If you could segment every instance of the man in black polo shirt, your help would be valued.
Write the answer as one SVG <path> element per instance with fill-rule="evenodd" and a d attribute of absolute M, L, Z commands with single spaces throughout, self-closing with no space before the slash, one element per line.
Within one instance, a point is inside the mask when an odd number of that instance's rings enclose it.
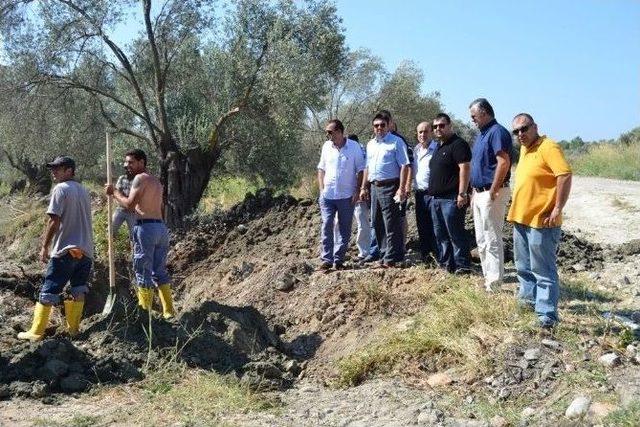
<path fill-rule="evenodd" d="M 438 145 L 429 164 L 430 172 L 428 192 L 433 196 L 431 211 L 436 239 L 439 249 L 438 253 L 440 266 L 453 273 L 461 274 L 470 273 L 470 258 L 469 245 L 464 227 L 465 212 L 469 203 L 468 189 L 470 173 L 471 150 L 467 142 L 452 131 L 451 119 L 447 114 L 439 113 L 433 121 L 432 129 Z"/>

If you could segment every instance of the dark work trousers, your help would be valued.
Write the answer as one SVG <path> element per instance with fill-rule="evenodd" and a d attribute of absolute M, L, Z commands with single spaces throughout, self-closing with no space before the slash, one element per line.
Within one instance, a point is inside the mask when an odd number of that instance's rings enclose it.
<path fill-rule="evenodd" d="M 458 270 L 466 270 L 470 268 L 470 252 L 469 243 L 465 232 L 464 225 L 466 206 L 458 208 L 455 198 L 444 198 L 434 197 L 431 204 L 431 214 L 434 226 L 434 231 L 439 249 L 439 257 L 438 261 L 441 267 L 445 268 L 450 272 L 454 272 Z"/>
<path fill-rule="evenodd" d="M 371 185 L 371 216 L 372 226 L 375 230 L 377 240 L 383 262 L 388 263 L 402 262 L 404 259 L 404 252 L 402 222 L 403 221 L 400 210 L 401 204 L 396 203 L 393 199 L 399 187 L 399 182 L 394 182 L 389 185 L 381 186 Z"/>
<path fill-rule="evenodd" d="M 426 190 L 415 190 L 415 204 L 416 222 L 420 245 L 420 252 L 423 259 L 426 259 L 432 253 L 438 260 L 438 248 L 434 231 L 434 226 L 430 210 L 433 198 L 432 196 L 428 195 Z"/>

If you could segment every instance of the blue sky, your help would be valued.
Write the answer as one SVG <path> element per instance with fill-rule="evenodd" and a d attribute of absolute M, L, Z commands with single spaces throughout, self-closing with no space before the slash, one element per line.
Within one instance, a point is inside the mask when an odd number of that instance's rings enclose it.
<path fill-rule="evenodd" d="M 532 114 L 542 132 L 557 140 L 570 139 L 578 135 L 587 140 L 614 138 L 640 124 L 640 1 L 636 0 L 533 0 L 511 1 L 504 0 L 478 1 L 460 0 L 440 1 L 336 0 L 338 14 L 342 17 L 348 45 L 354 49 L 364 46 L 383 59 L 388 69 L 393 70 L 404 60 L 412 60 L 425 72 L 424 92 L 439 91 L 445 108 L 460 119 L 468 121 L 468 103 L 478 97 L 486 97 L 492 103 L 499 121 L 508 127 L 514 114 L 525 111 Z"/>

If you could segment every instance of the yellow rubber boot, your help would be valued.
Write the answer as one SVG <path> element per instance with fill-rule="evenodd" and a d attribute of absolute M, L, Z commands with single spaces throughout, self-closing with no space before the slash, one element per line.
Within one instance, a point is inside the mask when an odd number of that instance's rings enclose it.
<path fill-rule="evenodd" d="M 21 339 L 34 341 L 38 341 L 42 340 L 45 330 L 49 320 L 51 309 L 51 305 L 44 305 L 39 302 L 36 302 L 34 312 L 34 316 L 32 326 L 29 331 L 19 333 L 17 338 Z"/>
<path fill-rule="evenodd" d="M 146 288 L 138 287 L 137 293 L 138 299 L 138 305 L 143 309 L 148 311 L 151 310 L 153 304 L 154 290 L 151 288 Z"/>
<path fill-rule="evenodd" d="M 64 302 L 65 315 L 67 330 L 70 336 L 72 337 L 76 336 L 79 332 L 79 325 L 81 321 L 82 317 L 82 313 L 84 305 L 84 301 L 66 300 Z"/>
<path fill-rule="evenodd" d="M 163 284 L 158 287 L 160 300 L 162 305 L 163 311 L 163 318 L 168 319 L 175 317 L 175 312 L 173 304 L 172 294 L 170 284 Z"/>

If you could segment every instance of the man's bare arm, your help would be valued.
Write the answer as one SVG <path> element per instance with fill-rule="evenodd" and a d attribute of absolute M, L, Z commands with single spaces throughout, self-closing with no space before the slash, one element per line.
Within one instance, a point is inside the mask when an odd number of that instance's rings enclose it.
<path fill-rule="evenodd" d="M 557 222 L 568 199 L 570 192 L 572 181 L 572 175 L 570 172 L 569 174 L 561 175 L 556 178 L 556 184 L 557 188 L 556 193 L 556 202 L 554 207 L 550 214 L 543 221 L 544 226 L 552 227 L 557 226 Z"/>
<path fill-rule="evenodd" d="M 464 206 L 467 201 L 467 197 L 460 196 L 460 194 L 467 194 L 470 176 L 470 162 L 459 163 L 459 184 L 457 200 L 457 204 L 460 208 Z"/>
<path fill-rule="evenodd" d="M 113 196 L 120 205 L 126 209 L 132 210 L 136 206 L 142 194 L 142 189 L 144 182 L 144 178 L 140 175 L 136 175 L 131 184 L 131 189 L 128 197 L 124 196 L 120 191 L 111 189 Z M 107 194 L 109 194 L 109 190 L 107 190 Z"/>
<path fill-rule="evenodd" d="M 322 194 L 324 187 L 324 181 L 325 171 L 321 169 L 318 169 L 317 176 L 318 187 L 319 189 L 320 194 Z"/>
<path fill-rule="evenodd" d="M 43 262 L 47 262 L 49 255 L 48 253 L 53 237 L 58 230 L 60 225 L 60 217 L 56 215 L 49 214 L 49 218 L 43 234 L 42 240 L 42 244 L 40 252 L 40 260 Z"/>
<path fill-rule="evenodd" d="M 494 199 L 496 194 L 502 186 L 505 178 L 511 166 L 511 161 L 508 153 L 503 151 L 499 151 L 496 156 L 497 163 L 493 181 L 491 187 L 490 192 L 490 196 L 492 200 Z"/>

